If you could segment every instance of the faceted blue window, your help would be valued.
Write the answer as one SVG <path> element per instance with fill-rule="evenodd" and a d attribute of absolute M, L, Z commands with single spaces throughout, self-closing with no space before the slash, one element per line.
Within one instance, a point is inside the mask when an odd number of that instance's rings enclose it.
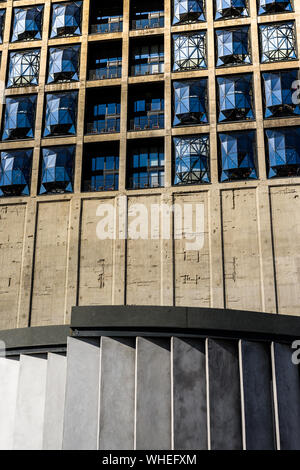
<path fill-rule="evenodd" d="M 0 158 L 0 196 L 14 196 L 29 195 L 30 191 L 30 185 L 32 161 L 32 157 L 33 153 L 32 149 L 27 149 L 25 150 L 20 150 L 2 151 Z"/>
<path fill-rule="evenodd" d="M 232 18 L 241 17 L 245 17 L 249 16 L 249 7 L 248 0 L 215 0 L 215 20 Z"/>
<path fill-rule="evenodd" d="M 31 95 L 29 96 L 24 96 L 6 97 L 4 124 L 2 136 L 2 140 L 34 138 L 35 115 L 36 111 L 36 95 Z"/>
<path fill-rule="evenodd" d="M 53 4 L 52 13 L 52 23 L 50 35 L 50 38 L 70 36 L 81 35 L 82 4 L 81 1 L 74 2 Z"/>
<path fill-rule="evenodd" d="M 173 25 L 205 21 L 205 0 L 174 0 L 173 7 Z"/>
<path fill-rule="evenodd" d="M 237 180 L 252 179 L 257 179 L 256 160 L 256 144 L 255 131 L 244 131 L 246 132 L 223 133 L 219 134 L 220 152 L 219 166 L 220 174 L 220 182 Z"/>
<path fill-rule="evenodd" d="M 174 97 L 174 115 L 173 124 L 174 126 L 183 125 L 195 125 L 209 122 L 208 121 L 207 104 L 207 80 L 205 77 L 204 79 L 183 81 L 177 81 L 173 83 Z"/>
<path fill-rule="evenodd" d="M 253 99 L 252 76 L 251 74 L 246 74 L 244 75 L 240 75 L 217 77 L 218 91 L 218 121 L 222 122 L 242 120 L 249 120 L 254 118 L 253 105 Z"/>
<path fill-rule="evenodd" d="M 14 8 L 13 28 L 11 42 L 33 40 L 37 39 L 41 39 L 42 35 L 43 6 L 33 6 L 35 7 L 19 8 Z"/>
<path fill-rule="evenodd" d="M 162 140 L 158 143 L 154 140 L 135 146 L 129 150 L 128 167 L 128 185 L 129 189 L 134 189 L 154 187 L 164 187 L 164 146 Z"/>
<path fill-rule="evenodd" d="M 266 130 L 267 154 L 268 178 L 283 177 L 300 176 L 300 127 L 290 127 L 286 128 L 270 129 Z"/>
<path fill-rule="evenodd" d="M 72 146 L 66 146 L 43 148 L 42 151 L 42 165 L 40 183 L 39 194 L 52 193 L 58 193 L 73 192 L 74 157 L 75 155 L 75 146 L 71 145 Z"/>
<path fill-rule="evenodd" d="M 9 59 L 9 67 L 7 87 L 20 87 L 38 84 L 39 69 L 40 61 L 40 49 L 27 49 L 27 50 L 15 52 L 10 52 Z"/>
<path fill-rule="evenodd" d="M 74 91 L 75 92 L 50 93 L 46 95 L 45 127 L 44 128 L 44 137 L 59 135 L 76 135 L 77 104 L 78 92 Z"/>
<path fill-rule="evenodd" d="M 209 135 L 198 135 L 179 137 L 173 138 L 175 158 L 174 163 L 174 185 L 197 184 L 206 183 L 210 183 L 210 171 L 209 156 L 210 152 L 209 145 Z"/>
<path fill-rule="evenodd" d="M 291 116 L 295 115 L 300 116 L 300 105 L 293 102 L 293 83 L 299 79 L 299 70 L 290 70 L 286 71 L 266 72 L 262 74 L 263 80 L 264 113 L 264 118 L 273 118 Z"/>
<path fill-rule="evenodd" d="M 286 22 L 288 23 L 267 24 L 259 26 L 261 55 L 261 62 L 264 63 L 287 60 L 292 60 L 297 58 L 296 48 L 295 43 L 296 45 L 295 27 L 294 22 Z"/>
<path fill-rule="evenodd" d="M 79 56 L 80 48 L 79 44 L 74 46 L 58 47 L 53 47 L 49 48 L 49 63 L 48 76 L 47 83 L 54 83 L 72 81 L 79 81 L 79 64 L 80 54 Z"/>
<path fill-rule="evenodd" d="M 291 0 L 258 0 L 258 13 L 259 15 L 285 12 L 289 12 L 293 11 L 293 8 Z"/>
<path fill-rule="evenodd" d="M 216 67 L 246 64 L 251 64 L 250 47 L 249 26 L 242 27 L 233 29 L 224 29 L 216 30 L 217 50 L 217 60 Z"/>
<path fill-rule="evenodd" d="M 173 71 L 181 71 L 199 69 L 203 68 L 207 68 L 207 61 L 206 38 L 206 32 L 203 31 L 199 32 L 175 34 L 173 36 Z"/>
<path fill-rule="evenodd" d="M 4 9 L 0 9 L 0 43 L 4 42 L 3 41 L 3 33 L 5 20 L 5 16 L 6 10 Z"/>

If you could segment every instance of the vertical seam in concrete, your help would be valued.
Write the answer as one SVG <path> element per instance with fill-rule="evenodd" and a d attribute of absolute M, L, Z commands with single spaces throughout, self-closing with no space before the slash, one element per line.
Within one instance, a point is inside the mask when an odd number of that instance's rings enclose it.
<path fill-rule="evenodd" d="M 276 309 L 276 313 L 279 314 L 279 300 L 278 295 L 277 274 L 276 262 L 275 253 L 274 232 L 273 216 L 272 215 L 272 198 L 270 190 L 270 187 L 268 187 L 268 193 L 269 199 L 268 197 L 269 202 L 270 222 L 270 228 L 271 232 L 270 234 L 271 238 L 272 252 L 272 260 L 274 276 L 275 299 Z"/>

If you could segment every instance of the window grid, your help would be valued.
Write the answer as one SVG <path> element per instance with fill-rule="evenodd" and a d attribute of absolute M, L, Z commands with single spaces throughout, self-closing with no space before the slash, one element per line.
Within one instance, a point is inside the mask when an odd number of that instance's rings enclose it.
<path fill-rule="evenodd" d="M 80 45 L 80 82 L 47 84 L 48 56 L 49 48 L 66 44 L 64 38 L 50 38 L 51 5 L 62 0 L 39 2 L 43 7 L 42 38 L 32 41 L 10 42 L 13 9 L 14 1 L 0 2 L 0 8 L 5 10 L 5 22 L 3 32 L 3 41 L 0 45 L 1 60 L 0 81 L 5 82 L 9 65 L 9 56 L 11 52 L 37 48 L 41 53 L 39 80 L 38 86 L 29 86 L 6 90 L 6 96 L 36 94 L 37 101 L 34 139 L 16 141 L 0 142 L 0 150 L 34 148 L 31 188 L 31 195 L 36 197 L 40 160 L 40 148 L 50 145 L 76 145 L 76 154 L 74 192 L 80 194 L 81 190 L 81 171 L 83 144 L 89 142 L 104 142 L 108 136 L 99 135 L 87 136 L 85 132 L 85 96 L 88 85 L 87 66 L 87 47 L 98 41 L 122 40 L 122 78 L 115 78 L 115 84 L 121 87 L 121 121 L 120 132 L 110 136 L 109 140 L 120 141 L 120 190 L 126 191 L 126 142 L 132 139 L 165 137 L 165 189 L 151 189 L 155 192 L 175 192 L 180 190 L 172 185 L 172 135 L 210 134 L 211 164 L 211 182 L 220 188 L 239 187 L 239 182 L 220 183 L 218 178 L 217 151 L 218 133 L 255 129 L 257 134 L 259 180 L 248 183 L 254 187 L 261 184 L 271 185 L 266 170 L 264 130 L 269 128 L 300 125 L 300 118 L 296 116 L 263 120 L 262 72 L 296 69 L 300 66 L 299 55 L 296 60 L 262 64 L 260 60 L 259 33 L 259 25 L 273 23 L 295 21 L 296 41 L 296 50 L 300 51 L 300 24 L 299 19 L 300 7 L 298 2 L 294 2 L 295 12 L 258 15 L 257 0 L 249 0 L 250 16 L 225 20 L 221 19 L 216 20 L 212 1 L 206 1 L 205 21 L 171 26 L 173 22 L 171 0 L 165 0 L 165 28 L 157 28 L 155 34 L 164 36 L 164 53 L 165 59 L 164 76 L 151 76 L 131 77 L 129 66 L 129 43 L 141 33 L 132 29 L 129 12 L 130 8 L 130 0 L 123 0 L 123 32 L 91 34 L 89 16 L 90 4 L 89 0 L 83 0 L 81 36 L 68 37 L 68 44 Z M 249 122 L 217 123 L 216 90 L 216 76 L 252 73 L 256 120 Z M 141 83 L 150 83 L 163 80 L 165 84 L 165 128 L 148 130 L 141 133 L 129 132 L 126 119 L 128 87 Z M 209 124 L 198 126 L 190 126 L 186 129 L 172 127 L 172 80 L 195 78 L 208 78 L 209 113 Z M 42 135 L 45 97 L 46 92 L 66 91 L 78 90 L 77 136 L 52 139 L 44 139 Z M 244 26 L 250 26 L 252 65 L 231 66 L 215 68 L 215 33 L 216 29 Z M 207 68 L 182 72 L 172 72 L 172 35 L 192 31 L 207 31 Z M 105 87 L 111 85 L 108 80 L 96 80 L 92 86 Z M 25 7 L 37 5 L 34 0 L 24 2 Z M 288 184 L 291 180 L 283 179 L 276 184 Z M 1 108 L 0 123 L 2 128 L 3 113 Z M 153 31 L 149 30 L 149 34 L 153 39 Z M 198 190 L 194 186 L 191 191 Z"/>

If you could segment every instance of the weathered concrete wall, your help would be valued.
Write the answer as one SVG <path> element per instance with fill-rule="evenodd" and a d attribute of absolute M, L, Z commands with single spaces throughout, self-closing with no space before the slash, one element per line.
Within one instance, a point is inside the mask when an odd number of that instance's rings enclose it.
<path fill-rule="evenodd" d="M 68 229 L 70 205 L 68 201 L 58 202 L 40 203 L 38 209 L 38 214 L 33 272 L 32 302 L 31 311 L 31 326 L 54 324 L 59 324 L 64 322 L 66 284 L 66 275 L 68 263 L 67 255 L 68 243 Z"/>
<path fill-rule="evenodd" d="M 276 283 L 278 298 L 278 304 L 280 312 L 293 315 L 299 315 L 300 293 L 299 285 L 300 279 L 300 239 L 299 235 L 300 231 L 300 190 L 299 186 L 282 186 L 271 188 L 271 195 L 274 247 L 274 255 L 276 274 Z"/>
<path fill-rule="evenodd" d="M 89 0 L 83 0 L 82 35 L 68 38 L 68 43 L 81 44 L 80 78 L 78 82 L 46 85 L 48 46 L 65 44 L 65 38 L 49 39 L 51 1 L 45 0 L 42 40 L 10 43 L 13 0 L 8 0 L 0 5 L 7 10 L 1 52 L 0 81 L 6 82 L 9 51 L 35 47 L 41 50 L 39 86 L 5 89 L 5 95 L 37 93 L 37 110 L 34 140 L 0 142 L 0 150 L 34 148 L 30 197 L 1 198 L 0 213 L 0 329 L 38 325 L 69 323 L 72 305 L 145 304 L 251 309 L 273 313 L 300 314 L 299 273 L 299 195 L 298 178 L 266 179 L 264 130 L 268 128 L 300 125 L 300 117 L 264 120 L 261 81 L 262 71 L 299 68 L 300 60 L 271 64 L 260 64 L 258 37 L 258 27 L 260 23 L 295 20 L 298 46 L 300 51 L 300 2 L 294 2 L 295 12 L 257 17 L 257 0 L 249 0 L 251 17 L 214 22 L 213 1 L 206 2 L 206 22 L 175 26 L 171 24 L 171 0 L 165 0 L 165 27 L 154 30 L 132 31 L 129 22 L 130 0 L 123 0 L 123 32 L 107 34 L 89 34 Z M 99 240 L 96 235 L 98 205 L 111 202 L 118 207 L 117 194 L 128 196 L 128 210 L 135 203 L 143 203 L 148 209 L 151 203 L 204 203 L 203 247 L 186 251 L 186 239 L 164 240 Z M 122 40 L 122 77 L 113 80 L 113 85 L 120 88 L 121 104 L 121 128 L 118 134 L 85 135 L 84 121 L 86 89 L 111 86 L 112 80 L 88 81 L 87 76 L 88 45 L 109 40 Z M 217 132 L 256 129 L 259 180 L 224 183 L 219 182 Z M 173 187 L 172 136 L 206 133 L 210 135 L 210 162 L 211 184 Z M 126 187 L 127 147 L 129 140 L 164 137 L 165 147 L 165 187 L 128 191 Z M 120 147 L 119 192 L 81 193 L 83 147 L 87 144 L 114 140 Z M 255 121 L 217 124 L 216 76 L 236 73 L 253 73 Z M 41 146 L 76 144 L 76 157 L 73 194 L 38 195 Z M 172 80 L 202 77 L 208 78 L 209 124 L 200 126 L 172 127 Z M 165 128 L 133 132 L 127 129 L 128 88 L 139 84 L 150 85 L 155 82 L 165 83 Z M 77 136 L 44 139 L 42 134 L 45 91 L 78 90 Z M 249 25 L 251 33 L 252 65 L 215 69 L 215 29 L 237 25 Z M 208 52 L 208 69 L 172 73 L 172 33 L 195 30 L 207 30 Z M 129 74 L 129 44 L 138 36 L 148 37 L 155 35 L 164 36 L 165 65 L 163 74 L 134 77 Z M 0 102 L 0 127 L 2 126 L 3 106 Z M 27 0 L 26 5 L 36 4 L 36 0 Z"/>
<path fill-rule="evenodd" d="M 78 304 L 81 305 L 111 304 L 113 284 L 113 252 L 114 244 L 112 240 L 104 240 L 99 243 L 99 239 L 96 236 L 96 228 L 99 218 L 95 216 L 99 204 L 114 203 L 114 199 L 96 200 L 83 200 L 82 205 L 81 230 L 80 251 L 79 267 Z"/>
<path fill-rule="evenodd" d="M 0 296 L 1 313 L 0 318 L 0 328 L 16 328 L 18 325 L 18 308 L 20 285 L 22 267 L 23 245 L 26 211 L 26 205 L 22 204 L 16 205 L 1 205 L 0 208 Z"/>
<path fill-rule="evenodd" d="M 222 191 L 223 246 L 224 260 L 224 276 L 225 300 L 227 308 L 238 308 L 246 310 L 253 310 L 258 311 L 262 309 L 259 248 L 257 210 L 256 191 L 254 187 L 250 189 L 242 189 Z"/>
<path fill-rule="evenodd" d="M 217 225 L 212 207 L 214 191 L 193 192 L 189 194 L 176 192 L 172 201 L 181 208 L 186 204 L 193 204 L 195 229 L 195 204 L 203 204 L 204 222 L 201 231 L 203 242 L 200 249 L 186 249 L 189 237 L 170 214 L 170 240 L 164 240 L 161 224 L 152 240 L 131 239 L 130 225 L 134 218 L 131 212 L 133 204 L 142 204 L 149 210 L 149 237 L 151 224 L 150 217 L 151 205 L 166 202 L 166 194 L 142 195 L 128 198 L 128 239 L 99 239 L 96 232 L 97 224 L 103 219 L 96 213 L 99 205 L 111 203 L 114 208 L 120 204 L 116 197 L 104 198 L 100 197 L 82 200 L 79 209 L 71 199 L 38 203 L 32 256 L 29 264 L 27 244 L 24 248 L 24 234 L 27 208 L 25 204 L 1 206 L 0 245 L 1 268 L 0 285 L 0 328 L 5 329 L 18 327 L 68 323 L 72 305 L 90 305 L 129 304 L 221 307 L 300 315 L 299 278 L 299 236 L 300 227 L 299 210 L 299 188 L 295 186 L 269 187 L 267 201 L 258 188 L 225 189 L 220 192 L 220 213 Z M 272 224 L 267 235 L 270 242 L 269 250 L 262 243 L 266 234 L 262 230 L 260 206 L 267 203 L 267 214 Z M 23 304 L 25 285 L 31 295 L 31 301 Z"/>

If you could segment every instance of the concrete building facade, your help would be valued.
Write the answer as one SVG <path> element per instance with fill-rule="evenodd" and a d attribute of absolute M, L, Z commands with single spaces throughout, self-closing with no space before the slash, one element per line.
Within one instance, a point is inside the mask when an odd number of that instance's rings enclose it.
<path fill-rule="evenodd" d="M 300 153 L 299 138 L 300 114 L 292 85 L 299 75 L 300 7 L 297 1 L 265 1 L 225 2 L 212 0 L 188 2 L 166 0 L 159 2 L 134 1 L 112 2 L 112 6 L 86 0 L 75 2 L 9 0 L 0 4 L 2 31 L 0 80 L 3 86 L 3 98 L 0 111 L 1 140 L 0 223 L 0 329 L 69 324 L 72 306 L 107 305 L 154 305 L 236 309 L 295 315 L 300 315 L 299 272 L 300 191 L 299 186 Z M 203 245 L 200 249 L 186 250 L 187 235 L 165 239 L 160 235 L 151 239 L 120 238 L 100 240 L 96 232 L 102 205 L 110 203 L 116 208 L 120 203 L 120 196 L 125 196 L 128 225 L 132 217 L 132 207 L 137 203 L 149 208 L 154 204 L 202 204 L 204 208 Z M 181 153 L 183 143 L 188 149 L 188 155 Z M 174 223 L 171 219 L 170 225 L 173 236 Z"/>

